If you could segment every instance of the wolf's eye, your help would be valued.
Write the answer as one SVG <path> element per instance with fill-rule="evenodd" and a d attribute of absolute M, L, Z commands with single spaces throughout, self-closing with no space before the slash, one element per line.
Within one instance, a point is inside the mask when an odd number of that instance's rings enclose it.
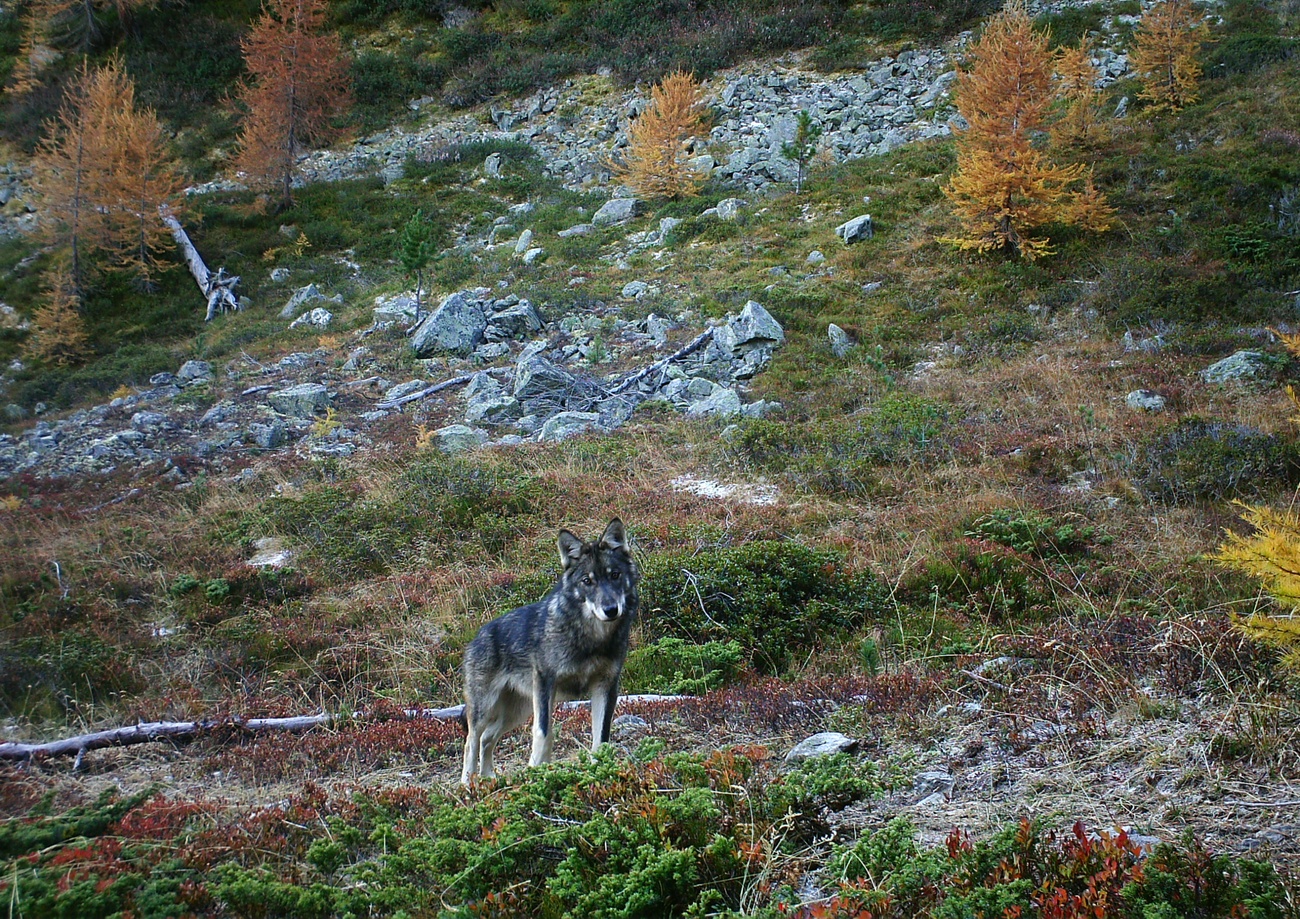
<path fill-rule="evenodd" d="M 610 580 L 614 582 L 618 582 L 622 575 L 618 572 L 612 572 L 610 575 Z"/>
<path fill-rule="evenodd" d="M 590 586 L 594 584 L 594 579 L 589 575 L 587 575 L 582 578 L 582 583 L 587 586 Z"/>

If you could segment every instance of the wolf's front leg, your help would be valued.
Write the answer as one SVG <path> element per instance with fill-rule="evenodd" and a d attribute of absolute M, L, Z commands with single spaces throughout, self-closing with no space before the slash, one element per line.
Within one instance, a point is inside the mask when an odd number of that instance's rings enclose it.
<path fill-rule="evenodd" d="M 529 765 L 534 766 L 551 761 L 555 728 L 553 722 L 554 690 L 555 678 L 535 673 L 533 687 L 534 717 L 532 731 L 532 751 Z"/>
<path fill-rule="evenodd" d="M 597 686 L 593 688 L 591 702 L 592 728 L 592 750 L 596 750 L 601 744 L 608 742 L 611 734 L 612 719 L 618 696 L 618 683 L 616 679 L 612 684 L 605 686 Z"/>

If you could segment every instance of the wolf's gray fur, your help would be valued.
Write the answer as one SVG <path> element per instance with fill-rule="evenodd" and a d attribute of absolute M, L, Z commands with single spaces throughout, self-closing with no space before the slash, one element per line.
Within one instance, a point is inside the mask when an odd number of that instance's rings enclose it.
<path fill-rule="evenodd" d="M 554 734 L 552 716 L 556 704 L 574 699 L 591 698 L 592 749 L 608 741 L 619 682 L 638 605 L 637 586 L 640 573 L 629 551 L 623 522 L 613 519 L 597 542 L 584 543 L 566 529 L 559 532 L 558 545 L 563 568 L 560 579 L 545 598 L 509 612 L 483 625 L 467 649 L 464 662 L 466 738 L 462 782 L 468 784 L 474 774 L 494 775 L 493 753 L 502 735 L 533 716 L 531 766 L 551 761 Z"/>

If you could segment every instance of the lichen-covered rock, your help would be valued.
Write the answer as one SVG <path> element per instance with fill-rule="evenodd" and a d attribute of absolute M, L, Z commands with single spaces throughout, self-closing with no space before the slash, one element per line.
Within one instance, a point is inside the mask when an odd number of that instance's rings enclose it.
<path fill-rule="evenodd" d="M 565 411 L 558 413 L 547 419 L 541 428 L 539 439 L 543 441 L 560 441 L 580 434 L 599 426 L 601 418 L 600 414 L 592 412 Z"/>
<path fill-rule="evenodd" d="M 182 387 L 210 382 L 214 378 L 211 366 L 207 361 L 191 360 L 183 363 L 176 375 L 176 383 Z"/>
<path fill-rule="evenodd" d="M 855 751 L 859 745 L 859 741 L 837 732 L 821 732 L 813 735 L 800 742 L 787 753 L 785 760 L 788 764 L 810 759 Z"/>
<path fill-rule="evenodd" d="M 1265 377 L 1271 372 L 1271 364 L 1268 357 L 1264 352 L 1256 350 L 1241 350 L 1201 371 L 1201 377 L 1206 383 L 1217 384 L 1254 380 Z"/>
<path fill-rule="evenodd" d="M 858 241 L 872 238 L 873 234 L 872 217 L 868 214 L 862 214 L 836 227 L 835 232 L 843 241 L 847 245 Z"/>
<path fill-rule="evenodd" d="M 642 210 L 642 202 L 636 198 L 613 198 L 600 207 L 592 217 L 591 224 L 597 227 L 613 225 L 629 221 Z"/>
<path fill-rule="evenodd" d="M 435 311 L 416 328 L 411 340 L 411 349 L 419 356 L 424 357 L 439 351 L 446 351 L 467 356 L 483 339 L 488 324 L 482 307 L 463 292 L 457 292 L 447 296 Z"/>
<path fill-rule="evenodd" d="M 305 383 L 267 394 L 267 402 L 277 411 L 285 415 L 298 418 L 311 418 L 327 409 L 329 402 L 329 394 L 326 386 L 318 383 Z"/>
<path fill-rule="evenodd" d="M 447 453 L 456 453 L 474 449 L 486 443 L 489 436 L 483 431 L 464 424 L 455 424 L 438 429 L 435 434 L 439 448 Z"/>

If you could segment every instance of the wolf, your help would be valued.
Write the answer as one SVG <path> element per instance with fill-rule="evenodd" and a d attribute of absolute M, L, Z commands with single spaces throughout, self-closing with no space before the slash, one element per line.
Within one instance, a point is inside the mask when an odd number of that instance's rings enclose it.
<path fill-rule="evenodd" d="M 512 610 L 482 626 L 466 650 L 463 667 L 467 734 L 461 782 L 468 785 L 473 775 L 494 776 L 494 751 L 502 735 L 533 716 L 531 766 L 551 761 L 554 737 L 552 717 L 556 704 L 575 699 L 591 699 L 592 750 L 607 742 L 633 623 L 637 614 L 639 571 L 629 549 L 624 523 L 615 517 L 596 542 L 586 543 L 567 530 L 560 530 L 557 542 L 563 571 L 553 589 L 541 600 Z"/>

